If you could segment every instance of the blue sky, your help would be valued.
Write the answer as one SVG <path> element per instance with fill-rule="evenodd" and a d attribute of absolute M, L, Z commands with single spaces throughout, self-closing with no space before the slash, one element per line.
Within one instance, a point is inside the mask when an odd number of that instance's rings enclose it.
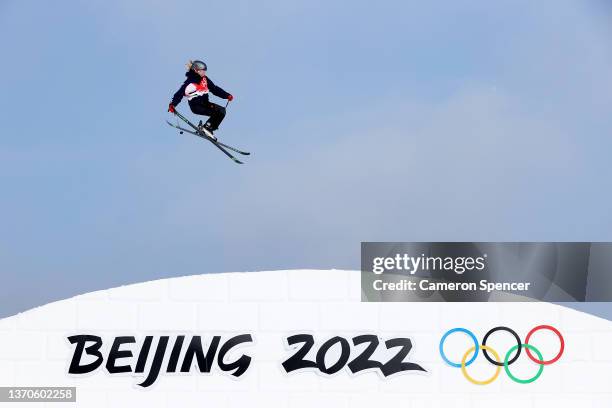
<path fill-rule="evenodd" d="M 2 273 L 0 317 L 86 291 L 159 278 L 201 273 L 294 268 L 359 268 L 360 241 L 400 241 L 611 240 L 612 220 L 610 209 L 612 72 L 611 7 L 602 1 L 380 1 L 341 1 L 127 2 L 111 1 L 78 2 L 3 1 L 0 5 L 0 34 L 5 41 L 0 72 L 2 122 L 0 126 L 0 269 Z M 202 140 L 174 133 L 165 123 L 168 100 L 182 82 L 185 62 L 192 57 L 207 61 L 211 79 L 236 96 L 218 136 L 254 153 L 245 166 L 237 166 Z M 188 113 L 185 101 L 178 108 Z"/>

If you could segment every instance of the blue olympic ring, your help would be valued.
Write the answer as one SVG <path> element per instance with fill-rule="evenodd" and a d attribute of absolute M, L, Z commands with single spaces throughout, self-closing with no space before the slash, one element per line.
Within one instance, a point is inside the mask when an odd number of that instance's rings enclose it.
<path fill-rule="evenodd" d="M 450 334 L 457 332 L 461 332 L 467 334 L 472 340 L 475 346 L 475 351 L 473 356 L 470 360 L 465 363 L 465 366 L 468 366 L 476 360 L 480 347 L 477 339 L 473 332 L 467 329 L 463 328 L 453 328 L 445 333 L 441 339 L 439 345 L 439 350 L 442 357 L 445 362 L 450 365 L 457 368 L 461 368 L 462 367 L 461 363 L 454 363 L 449 360 L 444 353 L 443 346 L 446 339 Z"/>

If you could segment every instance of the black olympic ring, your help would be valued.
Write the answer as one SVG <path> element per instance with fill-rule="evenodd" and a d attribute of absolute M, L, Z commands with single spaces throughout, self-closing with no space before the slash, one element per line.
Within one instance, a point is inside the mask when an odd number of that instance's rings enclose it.
<path fill-rule="evenodd" d="M 520 338 L 516 332 L 510 328 L 505 326 L 499 326 L 493 328 L 486 333 L 481 344 L 486 347 L 487 338 L 492 334 L 497 331 L 506 331 L 513 335 L 518 345 L 517 352 L 515 356 L 510 360 L 508 362 L 508 366 L 518 360 L 522 350 Z M 504 363 L 496 361 L 490 357 L 488 353 L 486 348 L 482 350 L 485 357 L 489 362 L 495 365 L 500 367 L 504 366 Z"/>

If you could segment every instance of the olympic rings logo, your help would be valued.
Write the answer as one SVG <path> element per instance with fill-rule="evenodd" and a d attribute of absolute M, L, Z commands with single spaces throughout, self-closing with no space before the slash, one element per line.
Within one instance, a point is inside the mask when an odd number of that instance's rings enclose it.
<path fill-rule="evenodd" d="M 515 382 L 522 384 L 526 384 L 536 381 L 541 375 L 545 365 L 551 365 L 560 359 L 564 351 L 565 346 L 565 342 L 563 337 L 559 330 L 549 325 L 539 325 L 530 330 L 525 339 L 525 343 L 522 343 L 517 333 L 508 327 L 502 326 L 495 327 L 487 332 L 483 339 L 482 344 L 479 344 L 477 339 L 473 332 L 464 328 L 454 328 L 446 332 L 440 340 L 439 349 L 442 359 L 449 365 L 453 367 L 460 368 L 464 377 L 473 384 L 480 385 L 486 385 L 491 383 L 496 380 L 503 366 L 508 377 Z M 544 360 L 540 351 L 534 346 L 528 343 L 533 334 L 540 330 L 548 330 L 553 332 L 560 340 L 560 348 L 556 356 L 549 360 Z M 466 333 L 475 344 L 464 353 L 460 363 L 451 361 L 446 356 L 443 349 L 446 338 L 454 333 Z M 523 348 L 526 348 L 526 353 L 529 359 L 540 366 L 537 372 L 533 377 L 526 379 L 519 378 L 511 373 L 509 366 L 517 361 Z M 482 350 L 483 355 L 489 362 L 497 367 L 495 373 L 490 378 L 483 380 L 474 379 L 467 371 L 467 367 L 475 361 L 480 350 Z M 507 351 L 503 361 L 497 351 L 486 345 L 488 339 L 495 331 L 505 331 L 509 333 L 513 336 L 517 343 Z M 468 358 L 473 352 L 473 356 L 468 360 Z M 515 351 L 515 355 L 511 358 L 511 356 Z M 532 353 L 536 353 L 537 359 Z M 491 358 L 491 353 L 495 359 Z"/>

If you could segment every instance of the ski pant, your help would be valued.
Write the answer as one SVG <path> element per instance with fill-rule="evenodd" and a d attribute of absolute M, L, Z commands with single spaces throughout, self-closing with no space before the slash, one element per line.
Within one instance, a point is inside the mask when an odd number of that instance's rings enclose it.
<path fill-rule="evenodd" d="M 226 109 L 219 105 L 207 101 L 205 102 L 194 102 L 189 104 L 191 109 L 194 114 L 209 116 L 208 122 L 212 130 L 216 130 L 224 118 L 226 113 Z"/>

